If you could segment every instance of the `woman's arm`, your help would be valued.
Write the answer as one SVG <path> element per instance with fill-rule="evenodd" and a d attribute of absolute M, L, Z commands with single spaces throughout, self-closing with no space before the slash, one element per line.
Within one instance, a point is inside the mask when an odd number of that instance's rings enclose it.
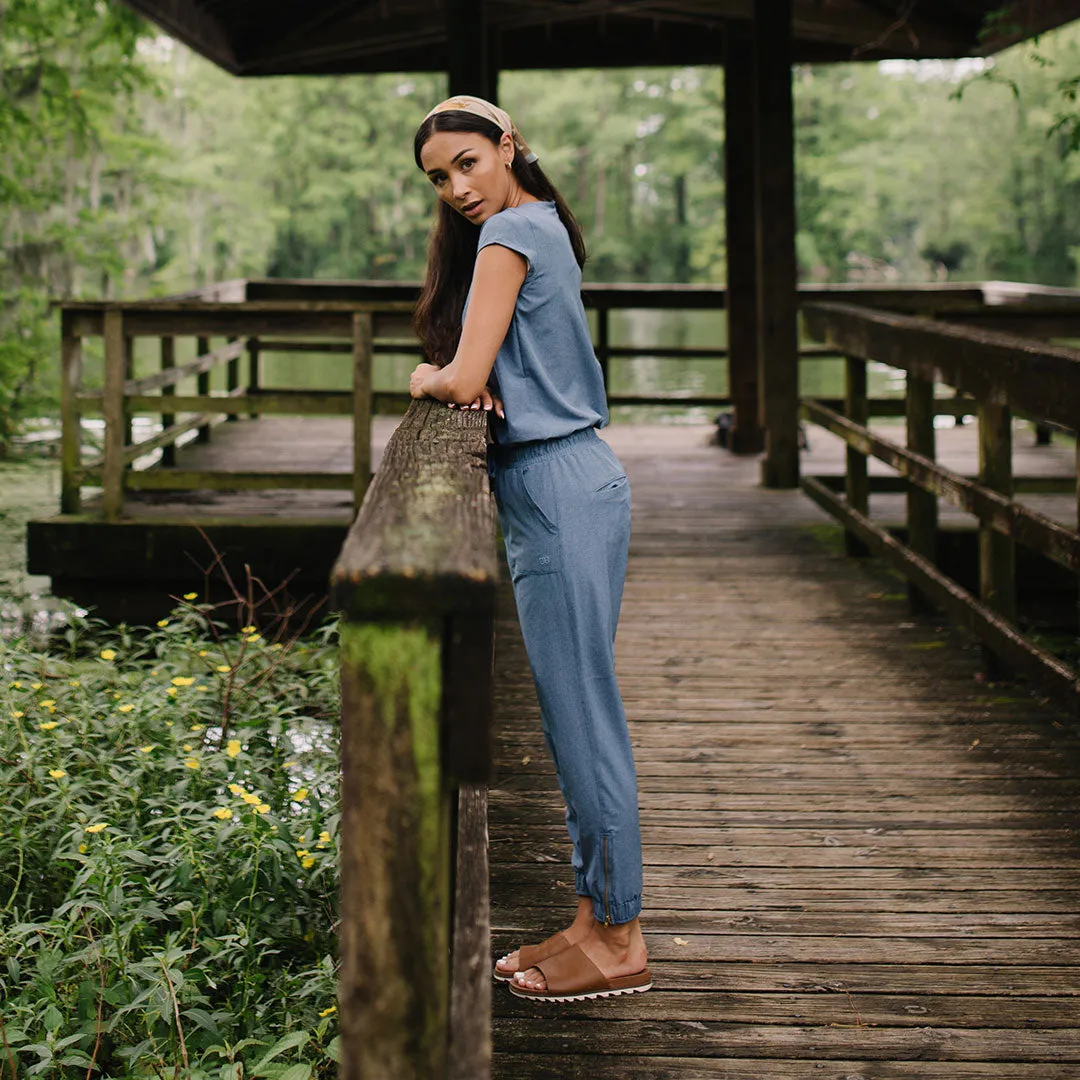
<path fill-rule="evenodd" d="M 490 244 L 478 253 L 474 271 L 469 305 L 460 341 L 453 360 L 445 368 L 423 363 L 416 368 L 410 381 L 410 391 L 413 397 L 431 396 L 449 404 L 470 405 L 480 396 L 486 385 L 499 350 L 506 336 L 514 311 L 518 295 L 528 270 L 528 263 L 522 255 L 498 244 Z"/>

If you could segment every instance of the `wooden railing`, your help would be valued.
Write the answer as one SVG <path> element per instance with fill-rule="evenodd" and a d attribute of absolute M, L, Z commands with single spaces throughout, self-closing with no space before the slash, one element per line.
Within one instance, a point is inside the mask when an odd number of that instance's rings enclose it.
<path fill-rule="evenodd" d="M 343 1080 L 486 1080 L 491 1061 L 491 995 L 486 800 L 493 705 L 493 614 L 497 564 L 494 508 L 488 485 L 484 414 L 416 401 L 393 435 L 332 573 L 332 601 L 341 614 L 342 756 L 340 999 Z"/>
<path fill-rule="evenodd" d="M 991 674 L 1016 673 L 1031 678 L 1072 713 L 1080 711 L 1078 673 L 1022 632 L 1017 623 L 1016 544 L 1022 544 L 1075 575 L 1080 574 L 1080 533 L 1014 500 L 1018 484 L 1012 470 L 1012 416 L 1017 413 L 1076 434 L 1080 427 L 1080 351 L 982 328 L 950 324 L 841 304 L 814 304 L 804 310 L 808 332 L 846 356 L 846 403 L 843 414 L 817 401 L 803 401 L 803 416 L 837 435 L 848 444 L 843 498 L 822 477 L 803 477 L 802 490 L 845 525 L 851 554 L 869 549 L 883 556 L 913 584 L 917 603 L 939 606 L 974 632 L 983 641 Z M 977 480 L 965 478 L 935 461 L 936 383 L 952 387 L 972 402 L 979 426 L 979 474 Z M 979 597 L 975 596 L 934 565 L 938 533 L 938 499 L 976 516 L 979 523 Z M 866 362 L 872 360 L 906 371 L 906 447 L 889 440 L 867 427 Z M 907 543 L 869 518 L 869 496 L 873 485 L 866 466 L 871 455 L 895 469 L 907 493 Z"/>
<path fill-rule="evenodd" d="M 122 515 L 126 492 L 154 490 L 251 490 L 295 487 L 352 490 L 357 507 L 371 478 L 371 415 L 378 402 L 372 391 L 372 357 L 377 350 L 415 349 L 408 326 L 411 305 L 387 301 L 371 303 L 306 301 L 260 302 L 184 300 L 62 306 L 62 381 L 61 510 L 72 514 L 81 512 L 83 485 L 102 488 L 101 512 L 109 520 Z M 336 415 L 353 417 L 354 449 L 352 473 L 196 471 L 175 468 L 176 441 L 193 430 L 204 442 L 217 421 L 261 414 Z M 292 346 L 312 352 L 341 349 L 352 357 L 352 390 L 344 391 L 263 390 L 260 385 L 260 354 L 275 337 L 300 338 Z M 82 389 L 83 341 L 98 336 L 104 341 L 104 387 L 99 392 Z M 94 461 L 81 460 L 81 417 L 95 414 L 105 416 L 104 451 Z M 133 361 L 136 340 L 149 337 L 159 341 L 160 371 L 135 379 Z M 132 417 L 137 414 L 160 415 L 163 430 L 138 444 L 133 441 Z M 196 339 L 196 359 L 177 364 L 176 339 L 184 336 Z M 163 468 L 137 471 L 132 468 L 138 458 L 160 448 Z M 226 393 L 210 394 L 210 373 L 222 367 L 226 373 Z M 195 395 L 177 393 L 178 383 L 195 377 Z M 225 343 L 211 348 L 212 338 L 225 338 Z M 246 378 L 242 378 L 241 360 L 247 356 Z"/>

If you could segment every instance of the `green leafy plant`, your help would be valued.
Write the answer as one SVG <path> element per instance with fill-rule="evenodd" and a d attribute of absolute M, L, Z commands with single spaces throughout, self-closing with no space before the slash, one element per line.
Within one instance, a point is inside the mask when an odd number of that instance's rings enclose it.
<path fill-rule="evenodd" d="M 136 1076 L 292 1080 L 331 1075 L 336 1059 L 336 838 L 338 818 L 336 627 L 330 623 L 304 638 L 268 640 L 251 624 L 230 628 L 191 593 L 171 616 L 149 629 L 110 627 L 73 617 L 62 641 L 45 652 L 23 638 L 3 643 L 0 694 L 0 780 L 7 794 L 0 848 L 0 1077 Z"/>

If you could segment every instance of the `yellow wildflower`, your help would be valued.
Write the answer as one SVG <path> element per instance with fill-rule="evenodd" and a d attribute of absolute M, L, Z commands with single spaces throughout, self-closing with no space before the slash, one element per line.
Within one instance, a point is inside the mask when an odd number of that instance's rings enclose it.
<path fill-rule="evenodd" d="M 52 709 L 55 705 L 55 699 L 44 699 L 40 703 L 41 708 Z"/>
<path fill-rule="evenodd" d="M 203 684 L 201 684 L 196 687 L 197 692 L 209 692 L 209 687 Z"/>
<path fill-rule="evenodd" d="M 58 780 L 67 775 L 66 771 L 59 768 L 49 770 L 49 776 L 55 780 Z"/>
<path fill-rule="evenodd" d="M 187 601 L 192 601 L 196 599 L 198 594 L 195 592 L 190 592 L 183 594 L 183 599 Z"/>
<path fill-rule="evenodd" d="M 223 673 L 227 673 L 232 670 L 230 665 L 226 664 L 217 665 L 216 671 Z"/>
<path fill-rule="evenodd" d="M 261 815 L 264 815 L 270 812 L 271 808 L 269 804 L 264 803 L 260 803 L 254 808 L 255 812 Z"/>
<path fill-rule="evenodd" d="M 23 718 L 25 714 L 22 710 L 17 710 L 12 713 L 12 718 L 17 720 Z"/>
<path fill-rule="evenodd" d="M 128 713 L 132 711 L 136 707 L 132 704 L 129 703 L 118 706 L 118 711 L 124 713 Z"/>
<path fill-rule="evenodd" d="M 253 625 L 249 625 L 242 627 L 240 632 L 243 634 L 250 634 L 255 632 L 257 628 Z"/>
<path fill-rule="evenodd" d="M 122 698 L 122 694 L 118 692 L 114 692 L 113 695 L 113 699 L 115 700 L 119 700 Z"/>
<path fill-rule="evenodd" d="M 79 680 L 74 679 L 69 681 L 69 685 L 76 688 L 81 685 Z"/>
<path fill-rule="evenodd" d="M 151 670 L 151 674 L 152 676 L 156 676 L 159 674 L 158 669 L 153 669 Z"/>
<path fill-rule="evenodd" d="M 258 795 L 248 792 L 244 792 L 240 795 L 244 802 L 250 805 L 254 805 L 258 804 L 262 801 Z"/>
<path fill-rule="evenodd" d="M 325 845 L 330 843 L 330 836 L 328 831 L 324 830 L 319 834 L 318 843 L 321 845 Z"/>
<path fill-rule="evenodd" d="M 163 619 L 158 621 L 156 625 L 160 628 L 165 628 L 169 623 L 169 619 Z"/>
<path fill-rule="evenodd" d="M 241 741 L 233 739 L 228 741 L 226 749 L 226 752 L 229 757 L 234 758 L 241 753 Z"/>
<path fill-rule="evenodd" d="M 198 654 L 199 657 L 201 657 L 205 658 L 208 654 L 207 650 L 200 650 Z"/>
<path fill-rule="evenodd" d="M 85 827 L 84 831 L 89 834 L 97 834 L 104 830 L 108 827 L 107 823 L 97 823 Z"/>
<path fill-rule="evenodd" d="M 269 647 L 273 650 L 280 650 L 284 647 L 282 643 L 274 643 Z"/>
<path fill-rule="evenodd" d="M 236 783 L 230 783 L 228 786 L 228 790 L 235 796 L 240 796 L 244 794 L 244 788 L 240 785 Z"/>
<path fill-rule="evenodd" d="M 304 801 L 308 795 L 308 788 L 299 788 L 292 796 L 292 800 L 298 802 Z"/>
<path fill-rule="evenodd" d="M 189 753 L 193 751 L 194 747 L 190 744 L 184 744 L 182 747 L 183 751 Z"/>
<path fill-rule="evenodd" d="M 49 721 L 37 724 L 39 730 L 46 731 L 50 730 L 58 726 L 58 722 L 54 721 Z"/>
<path fill-rule="evenodd" d="M 17 680 L 10 683 L 9 686 L 10 689 L 21 689 L 22 685 L 20 681 Z"/>
<path fill-rule="evenodd" d="M 311 853 L 306 849 L 299 849 L 295 852 L 298 858 L 302 858 L 306 857 Z"/>
<path fill-rule="evenodd" d="M 155 748 L 151 743 L 150 745 L 146 745 L 139 748 L 139 751 L 146 754 L 150 753 Z"/>
<path fill-rule="evenodd" d="M 194 733 L 204 730 L 205 725 L 200 724 L 196 724 L 191 726 L 190 731 Z"/>
<path fill-rule="evenodd" d="M 219 807 L 213 811 L 213 816 L 220 820 L 227 820 L 233 818 L 233 811 L 227 807 Z"/>
<path fill-rule="evenodd" d="M 193 685 L 195 681 L 195 677 L 187 677 L 178 676 L 171 678 L 172 685 L 180 687 L 185 687 Z"/>
<path fill-rule="evenodd" d="M 176 688 L 171 686 L 166 689 L 166 695 L 173 697 L 176 696 L 178 692 Z"/>
<path fill-rule="evenodd" d="M 31 689 L 37 691 L 35 690 L 40 690 L 44 685 L 40 682 L 35 682 L 31 684 Z"/>
<path fill-rule="evenodd" d="M 299 763 L 295 761 L 288 761 L 282 764 L 282 769 L 288 769 L 296 767 Z"/>
<path fill-rule="evenodd" d="M 194 770 L 198 770 L 201 768 L 200 764 L 196 759 L 192 758 L 187 758 L 183 764 L 188 768 Z"/>
<path fill-rule="evenodd" d="M 170 720 L 166 720 L 164 724 L 168 727 L 170 727 L 174 726 L 174 722 Z"/>
<path fill-rule="evenodd" d="M 85 853 L 88 849 L 86 843 L 80 843 L 78 846 L 79 853 Z"/>
<path fill-rule="evenodd" d="M 319 1016 L 322 1018 L 332 1015 L 337 1011 L 337 1005 L 332 1005 L 324 1010 L 320 1011 Z"/>
<path fill-rule="evenodd" d="M 314 856 L 307 856 L 301 860 L 301 864 L 302 868 L 306 869 L 310 869 L 314 865 L 315 861 Z"/>
<path fill-rule="evenodd" d="M 104 661 L 111 661 L 115 660 L 117 653 L 111 649 L 106 649 L 101 651 L 100 656 Z"/>
<path fill-rule="evenodd" d="M 249 643 L 253 643 L 257 642 L 261 640 L 261 635 L 256 633 L 250 635 L 245 638 L 245 641 Z"/>

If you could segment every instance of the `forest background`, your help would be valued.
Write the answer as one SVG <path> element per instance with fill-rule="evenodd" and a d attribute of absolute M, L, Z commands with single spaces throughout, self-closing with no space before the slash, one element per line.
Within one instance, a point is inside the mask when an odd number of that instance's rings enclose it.
<path fill-rule="evenodd" d="M 10 0 L 0 7 L 0 457 L 22 418 L 56 409 L 57 321 L 49 301 L 165 295 L 235 276 L 417 280 L 422 271 L 434 199 L 411 159 L 411 136 L 429 106 L 445 93 L 441 75 L 391 75 L 242 81 L 228 76 L 115 3 L 95 0 Z M 1080 23 L 986 61 L 896 62 L 797 67 L 795 74 L 799 265 L 804 280 L 1010 279 L 1069 286 L 1080 284 L 1080 121 L 1075 112 L 1080 73 Z M 586 278 L 599 281 L 724 281 L 722 71 L 710 68 L 504 73 L 499 94 L 582 221 L 590 249 Z"/>

